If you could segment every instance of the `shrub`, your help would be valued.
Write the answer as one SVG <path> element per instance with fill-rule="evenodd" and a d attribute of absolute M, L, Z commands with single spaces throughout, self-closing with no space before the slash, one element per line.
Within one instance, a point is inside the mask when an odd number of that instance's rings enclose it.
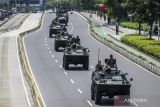
<path fill-rule="evenodd" d="M 154 56 L 155 57 L 160 58 L 160 42 L 152 39 L 150 39 L 145 36 L 134 34 L 130 34 L 132 35 L 127 35 L 121 38 L 121 41 L 140 50 L 146 53 Z"/>

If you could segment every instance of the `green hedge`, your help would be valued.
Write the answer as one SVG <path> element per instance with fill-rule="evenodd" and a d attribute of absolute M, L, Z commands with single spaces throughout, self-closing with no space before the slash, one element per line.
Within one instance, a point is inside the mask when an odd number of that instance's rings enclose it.
<path fill-rule="evenodd" d="M 145 36 L 134 34 L 130 34 L 132 35 L 127 35 L 121 38 L 121 41 L 140 50 L 146 53 L 154 56 L 155 57 L 160 58 L 160 41 L 152 40 L 148 38 Z"/>
<path fill-rule="evenodd" d="M 127 28 L 134 29 L 138 30 L 139 28 L 139 24 L 136 22 L 128 22 L 124 21 L 126 22 L 122 22 L 121 21 L 120 26 Z M 142 23 L 144 24 L 141 24 L 141 28 L 142 26 L 141 30 L 145 30 L 145 32 L 148 28 L 148 25 L 146 23 Z"/>

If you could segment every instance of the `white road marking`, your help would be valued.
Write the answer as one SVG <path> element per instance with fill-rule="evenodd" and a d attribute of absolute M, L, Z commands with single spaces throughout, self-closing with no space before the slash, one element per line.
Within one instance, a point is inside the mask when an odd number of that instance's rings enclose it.
<path fill-rule="evenodd" d="M 73 32 L 74 28 L 73 24 L 70 22 L 71 28 L 70 34 Z"/>
<path fill-rule="evenodd" d="M 48 46 L 47 42 L 46 44 L 46 48 Z"/>
<path fill-rule="evenodd" d="M 56 56 L 52 55 L 53 58 Z"/>
<path fill-rule="evenodd" d="M 44 107 L 47 107 L 45 102 L 43 98 L 40 90 L 34 76 L 32 71 L 28 57 L 27 52 L 26 54 L 26 49 L 24 41 L 24 38 L 28 36 L 25 36 L 23 39 L 24 49 L 26 57 L 29 67 L 30 71 L 31 69 L 31 74 L 35 83 L 35 84 L 37 88 L 37 90 L 39 94 L 42 101 Z M 44 23 L 44 20 L 42 20 L 42 24 L 40 29 L 38 30 L 41 30 Z M 45 16 L 44 14 L 43 18 Z M 37 32 L 38 32 L 38 31 L 37 30 Z M 35 33 L 35 32 L 34 31 L 34 33 Z"/>
<path fill-rule="evenodd" d="M 74 80 L 70 79 L 71 83 L 74 84 L 75 83 Z"/>
<path fill-rule="evenodd" d="M 53 52 L 49 51 L 50 54 Z"/>
<path fill-rule="evenodd" d="M 55 60 L 56 64 L 58 61 L 59 60 Z"/>
<path fill-rule="evenodd" d="M 59 65 L 60 68 L 63 68 L 61 67 L 63 66 Z"/>
<path fill-rule="evenodd" d="M 90 65 L 90 66 L 93 70 L 94 67 Z"/>
<path fill-rule="evenodd" d="M 66 72 L 64 72 L 67 77 L 68 73 Z"/>
<path fill-rule="evenodd" d="M 46 48 L 49 50 L 49 47 Z"/>
<path fill-rule="evenodd" d="M 17 56 L 19 64 L 20 72 L 23 86 L 25 93 L 26 98 L 28 103 L 28 106 L 31 107 L 31 105 L 28 95 L 26 86 L 24 80 L 25 82 L 24 77 L 22 71 L 21 65 L 20 62 L 18 49 L 17 50 Z M 16 40 L 16 44 L 18 48 L 18 45 L 17 41 Z"/>
<path fill-rule="evenodd" d="M 78 87 L 77 91 L 81 94 L 82 94 L 82 92 Z"/>
<path fill-rule="evenodd" d="M 91 106 L 93 106 L 91 102 L 88 100 L 87 99 L 87 103 Z"/>

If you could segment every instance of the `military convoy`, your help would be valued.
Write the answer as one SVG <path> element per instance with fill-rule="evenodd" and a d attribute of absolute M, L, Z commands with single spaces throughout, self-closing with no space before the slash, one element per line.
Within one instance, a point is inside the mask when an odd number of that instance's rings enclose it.
<path fill-rule="evenodd" d="M 91 81 L 92 79 L 91 88 L 91 100 L 95 100 L 95 104 L 101 104 L 102 98 L 105 97 L 109 98 L 110 99 L 114 99 L 114 97 L 119 95 L 124 96 L 128 98 L 130 97 L 130 93 L 131 81 L 134 79 L 130 79 L 130 82 L 126 77 L 127 73 L 124 73 L 117 69 L 116 58 L 115 60 L 111 54 L 110 59 L 105 59 L 105 63 L 106 65 L 102 67 L 101 65 L 96 66 L 96 69 L 92 72 Z M 77 38 L 76 38 L 69 34 L 68 34 L 66 26 L 68 25 L 68 13 L 64 11 L 60 10 L 58 10 L 57 14 L 56 12 L 57 17 L 53 20 L 51 25 L 50 26 L 49 36 L 52 38 L 53 37 L 55 37 L 54 47 L 55 51 L 59 51 L 61 47 L 63 51 L 63 67 L 65 70 L 69 70 L 71 65 L 81 65 L 84 70 L 88 70 L 89 68 L 89 52 L 88 48 L 83 48 L 85 47 L 81 46 L 80 39 L 77 35 Z"/>
<path fill-rule="evenodd" d="M 95 100 L 95 104 L 101 104 L 102 97 L 106 96 L 109 99 L 113 99 L 112 101 L 114 101 L 114 98 L 115 96 L 119 96 L 119 95 L 124 97 L 125 98 L 130 98 L 130 89 L 131 85 L 130 81 L 132 81 L 133 79 L 131 78 L 129 82 L 126 77 L 127 73 L 123 73 L 119 70 L 118 69 L 116 63 L 116 59 L 105 59 L 106 66 L 107 67 L 102 70 L 96 70 L 92 72 L 91 81 L 92 79 L 91 88 L 91 100 Z"/>

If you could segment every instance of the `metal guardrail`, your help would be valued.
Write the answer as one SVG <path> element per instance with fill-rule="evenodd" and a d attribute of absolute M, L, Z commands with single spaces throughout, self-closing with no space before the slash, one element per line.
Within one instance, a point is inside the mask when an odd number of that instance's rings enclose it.
<path fill-rule="evenodd" d="M 156 66 L 152 63 L 150 62 L 145 61 L 147 60 L 142 60 L 144 59 L 140 56 L 138 56 L 133 53 L 128 51 L 122 47 L 121 47 L 117 45 L 111 41 L 107 40 L 107 39 L 102 37 L 97 34 L 92 30 L 92 26 L 98 25 L 97 23 L 95 24 L 90 20 L 82 14 L 80 13 L 83 17 L 87 19 L 87 23 L 91 24 L 90 25 L 90 32 L 91 30 L 90 34 L 97 40 L 110 48 L 124 56 L 128 59 L 134 62 L 148 70 L 153 73 L 157 75 L 158 76 L 160 76 L 160 68 Z"/>
<path fill-rule="evenodd" d="M 26 55 L 24 47 L 23 37 L 28 34 L 37 30 L 41 27 L 42 19 L 44 15 L 44 12 L 43 15 L 42 15 L 38 26 L 35 28 L 34 29 L 23 32 L 19 35 L 17 39 L 18 43 L 18 47 L 19 55 L 20 60 L 23 71 L 23 73 L 27 81 L 29 86 L 32 91 L 32 97 L 34 102 L 34 106 L 37 107 L 44 107 L 43 101 L 42 100 L 38 91 L 38 89 L 34 80 L 33 76 L 31 72 L 32 72 L 29 66 Z"/>

